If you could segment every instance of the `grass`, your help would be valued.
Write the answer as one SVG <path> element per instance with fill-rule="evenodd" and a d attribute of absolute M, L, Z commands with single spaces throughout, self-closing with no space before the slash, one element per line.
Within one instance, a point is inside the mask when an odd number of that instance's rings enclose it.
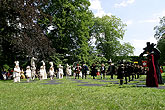
<path fill-rule="evenodd" d="M 76 86 L 82 83 L 73 83 L 74 81 L 65 78 L 63 79 L 56 79 L 63 84 L 53 85 L 45 85 L 40 83 L 46 83 L 50 79 L 41 81 L 38 80 L 34 82 L 30 83 L 12 83 L 14 82 L 9 80 L 7 81 L 0 81 L 0 110 L 165 110 L 165 89 L 150 88 L 142 87 L 137 87 L 134 85 L 126 85 L 120 86 L 116 84 L 113 84 L 109 82 L 102 82 L 95 80 L 91 79 L 87 79 L 81 80 L 85 82 L 88 82 L 92 84 L 109 84 L 105 86 L 94 86 L 90 87 L 84 86 Z M 146 78 L 143 76 L 138 80 L 143 80 Z M 165 74 L 162 75 L 165 77 Z M 116 79 L 113 80 L 116 81 Z M 133 83 L 135 82 L 130 82 Z"/>

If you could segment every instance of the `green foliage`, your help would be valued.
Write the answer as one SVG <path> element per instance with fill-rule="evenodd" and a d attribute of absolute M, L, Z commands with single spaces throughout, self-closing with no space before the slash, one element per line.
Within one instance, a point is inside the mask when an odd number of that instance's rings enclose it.
<path fill-rule="evenodd" d="M 50 60 L 54 62 L 53 63 L 57 65 L 62 64 L 63 64 L 63 61 L 59 59 L 64 59 L 64 56 L 61 54 L 56 53 L 55 55 L 50 56 Z"/>
<path fill-rule="evenodd" d="M 164 58 L 165 54 L 165 15 L 164 17 L 160 19 L 159 25 L 154 27 L 155 32 L 155 36 L 154 37 L 158 40 L 157 44 L 157 48 L 159 49 L 161 53 L 160 56 L 160 60 L 159 61 L 161 65 L 164 64 L 165 64 L 165 56 Z"/>
<path fill-rule="evenodd" d="M 159 49 L 161 53 L 160 56 L 160 60 L 159 61 L 160 65 L 165 65 L 165 56 L 164 58 L 165 54 L 165 39 L 160 39 L 157 44 L 157 48 Z"/>
<path fill-rule="evenodd" d="M 93 33 L 92 31 L 93 37 L 97 38 L 96 39 L 96 46 L 97 50 L 99 53 L 104 55 L 106 59 L 112 59 L 114 61 L 118 55 L 121 56 L 125 56 L 125 57 L 132 53 L 133 53 L 134 46 L 133 48 L 129 43 L 125 43 L 122 45 L 119 40 L 122 40 L 124 35 L 125 30 L 124 28 L 126 25 L 122 23 L 121 19 L 114 16 L 103 16 L 102 18 L 98 18 L 98 17 L 94 19 L 95 23 L 94 27 L 93 28 Z"/>
<path fill-rule="evenodd" d="M 10 69 L 9 65 L 5 64 L 4 63 L 3 68 L 6 72 L 7 71 Z"/>
<path fill-rule="evenodd" d="M 165 15 L 162 19 L 161 17 L 160 20 L 159 25 L 154 27 L 155 33 L 155 35 L 154 35 L 156 39 L 164 39 L 165 37 Z"/>
<path fill-rule="evenodd" d="M 124 57 L 129 55 L 133 51 L 133 47 L 130 44 L 126 43 L 122 45 L 119 41 L 123 39 L 123 37 L 125 30 L 124 28 L 126 25 L 122 23 L 121 19 L 114 16 L 105 16 L 101 18 L 95 18 L 93 14 L 89 9 L 90 4 L 89 0 L 24 0 L 14 0 L 10 1 L 4 0 L 6 1 L 0 1 L 0 26 L 0 66 L 6 64 L 13 65 L 14 60 L 22 60 L 23 67 L 27 65 L 28 61 L 27 56 L 30 58 L 34 56 L 39 60 L 50 60 L 57 64 L 71 64 L 75 62 L 79 62 L 80 63 L 84 62 L 90 65 L 96 62 L 107 62 L 110 58 L 113 60 L 117 60 L 117 55 L 120 55 Z M 93 36 L 96 38 L 96 48 L 92 47 L 89 42 Z"/>
<path fill-rule="evenodd" d="M 46 4 L 44 3 L 48 1 L 46 0 L 0 0 L 0 51 L 0 59 L 1 57 L 0 61 L 1 63 L 1 60 L 4 65 L 6 63 L 10 65 L 13 64 L 14 60 L 20 60 L 25 59 L 27 55 L 30 57 L 34 56 L 38 58 L 38 59 L 42 58 L 47 58 L 50 54 L 54 52 L 54 50 L 51 45 L 51 41 L 47 39 L 47 38 L 44 32 L 41 27 L 37 24 L 38 20 L 46 16 L 42 11 L 40 6 Z"/>
<path fill-rule="evenodd" d="M 85 63 L 88 59 L 89 53 L 88 41 L 90 37 L 89 35 L 90 27 L 93 25 L 92 20 L 93 15 L 91 11 L 88 8 L 90 4 L 91 3 L 87 0 L 60 0 L 54 1 L 56 0 L 50 0 L 47 6 L 44 8 L 43 9 L 46 14 L 52 16 L 52 19 L 47 22 L 47 18 L 44 19 L 46 20 L 41 20 L 41 24 L 45 31 L 50 26 L 54 27 L 46 33 L 53 43 L 53 45 L 56 49 L 56 53 L 63 54 L 64 57 L 67 53 L 70 56 L 72 56 L 72 59 L 68 59 L 68 60 L 73 62 L 78 61 L 85 61 Z M 46 25 L 42 25 L 44 24 L 46 24 Z"/>

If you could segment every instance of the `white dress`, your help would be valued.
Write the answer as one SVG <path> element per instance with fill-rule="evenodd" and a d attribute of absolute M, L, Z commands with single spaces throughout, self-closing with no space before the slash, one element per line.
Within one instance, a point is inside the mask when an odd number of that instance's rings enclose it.
<path fill-rule="evenodd" d="M 20 75 L 21 77 L 20 73 L 21 71 L 19 66 L 18 68 L 14 68 L 13 76 L 14 78 L 14 82 L 20 82 Z"/>
<path fill-rule="evenodd" d="M 63 73 L 64 75 L 63 70 L 63 66 L 59 66 L 58 78 L 61 79 L 63 78 Z"/>
<path fill-rule="evenodd" d="M 40 69 L 40 76 L 44 77 L 42 76 L 44 76 L 44 71 L 45 73 L 44 69 Z"/>
<path fill-rule="evenodd" d="M 70 77 L 72 73 L 71 66 L 68 66 L 66 69 L 67 76 L 68 75 L 70 75 Z"/>
<path fill-rule="evenodd" d="M 31 78 L 31 71 L 32 70 L 28 69 L 26 71 L 26 76 L 29 78 Z"/>
<path fill-rule="evenodd" d="M 50 76 L 53 76 L 54 74 L 54 69 L 50 70 L 52 69 L 49 70 Z"/>

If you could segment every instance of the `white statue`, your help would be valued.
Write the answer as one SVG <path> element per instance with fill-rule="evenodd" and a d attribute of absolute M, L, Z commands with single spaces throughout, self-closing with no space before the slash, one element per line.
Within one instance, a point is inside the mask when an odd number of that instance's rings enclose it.
<path fill-rule="evenodd" d="M 32 76 L 31 72 L 32 73 L 30 69 L 30 66 L 27 66 L 26 71 L 27 81 L 28 83 L 31 78 Z"/>
<path fill-rule="evenodd" d="M 61 79 L 63 78 L 63 73 L 64 75 L 63 70 L 63 65 L 62 67 L 60 63 L 59 65 L 59 70 L 57 76 L 60 80 Z"/>
<path fill-rule="evenodd" d="M 31 77 L 33 81 L 35 78 L 36 73 L 36 69 L 35 65 L 32 65 L 31 70 Z"/>
<path fill-rule="evenodd" d="M 54 71 L 53 62 L 49 62 L 50 66 L 51 64 L 49 71 L 51 81 L 52 79 L 53 81 Z"/>
<path fill-rule="evenodd" d="M 31 72 L 32 76 L 31 77 L 33 81 L 35 79 L 36 71 L 35 60 L 38 60 L 36 58 L 32 57 L 31 60 Z"/>
<path fill-rule="evenodd" d="M 21 77 L 20 73 L 21 71 L 19 65 L 19 61 L 15 61 L 14 64 L 15 62 L 15 67 L 13 73 L 14 82 L 20 82 L 20 75 Z"/>
<path fill-rule="evenodd" d="M 47 76 L 45 63 L 43 60 L 41 62 L 44 64 L 42 65 L 43 67 L 44 72 L 43 79 L 47 79 Z"/>
<path fill-rule="evenodd" d="M 38 60 L 36 58 L 32 57 L 31 60 L 31 66 L 34 65 L 35 67 L 35 60 Z"/>
<path fill-rule="evenodd" d="M 40 80 L 42 80 L 44 76 L 45 73 L 44 68 L 42 65 L 40 68 L 40 72 L 39 70 L 40 74 Z"/>
<path fill-rule="evenodd" d="M 66 72 L 66 78 L 69 76 L 73 75 L 72 74 L 71 65 L 70 67 L 67 63 Z"/>

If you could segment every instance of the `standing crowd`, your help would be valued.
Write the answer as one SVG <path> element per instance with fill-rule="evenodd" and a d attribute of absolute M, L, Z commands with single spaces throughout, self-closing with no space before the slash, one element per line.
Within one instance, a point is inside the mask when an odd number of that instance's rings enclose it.
<path fill-rule="evenodd" d="M 8 72 L 2 71 L 1 77 L 5 79 L 9 78 L 13 78 L 15 83 L 16 82 L 20 82 L 20 78 L 24 79 L 26 78 L 28 83 L 31 80 L 35 80 L 36 77 L 40 80 L 50 78 L 52 81 L 54 77 L 55 78 L 62 79 L 65 72 L 66 78 L 68 78 L 73 75 L 75 79 L 79 78 L 86 79 L 88 74 L 92 74 L 91 75 L 94 80 L 97 76 L 101 75 L 101 79 L 105 79 L 106 75 L 110 75 L 110 79 L 114 79 L 114 75 L 117 75 L 117 79 L 119 79 L 120 83 L 120 85 L 122 85 L 125 79 L 125 85 L 129 82 L 139 78 L 141 74 L 142 75 L 146 75 L 146 86 L 149 87 L 158 87 L 158 84 L 163 84 L 163 79 L 161 75 L 160 67 L 158 63 L 158 59 L 160 58 L 160 53 L 158 49 L 154 48 L 155 45 L 153 43 L 147 42 L 147 47 L 144 48 L 144 52 L 140 54 L 139 58 L 143 56 L 145 54 L 147 54 L 147 66 L 142 66 L 137 63 L 125 62 L 122 61 L 117 63 L 115 66 L 111 61 L 107 62 L 110 64 L 106 67 L 104 63 L 100 64 L 102 66 L 98 66 L 98 62 L 97 64 L 94 63 L 89 67 L 84 63 L 81 65 L 78 64 L 71 66 L 67 64 L 64 72 L 64 68 L 60 63 L 55 71 L 54 67 L 53 62 L 49 62 L 50 66 L 49 70 L 47 72 L 46 70 L 46 66 L 44 61 L 41 61 L 42 65 L 39 70 L 36 70 L 35 60 L 37 60 L 36 58 L 32 57 L 31 62 L 31 66 L 27 66 L 25 71 L 19 67 L 19 61 L 15 61 L 15 67 L 11 74 Z"/>
<path fill-rule="evenodd" d="M 88 74 L 90 74 L 93 79 L 100 75 L 101 77 L 101 79 L 106 79 L 107 75 L 110 75 L 110 79 L 114 79 L 114 75 L 117 75 L 117 79 L 121 80 L 120 81 L 120 85 L 122 85 L 124 80 L 125 80 L 125 84 L 135 79 L 137 79 L 142 75 L 146 74 L 147 70 L 147 68 L 140 66 L 140 65 L 128 62 L 119 62 L 119 63 L 115 65 L 115 64 L 111 62 L 107 62 L 110 64 L 107 66 L 106 67 L 104 63 L 100 64 L 102 66 L 98 66 L 98 65 L 94 63 L 89 67 L 84 63 L 81 65 L 77 64 L 73 66 L 66 64 L 66 67 L 64 71 L 64 67 L 60 64 L 59 63 L 58 68 L 56 71 L 54 68 L 53 62 L 49 62 L 50 66 L 49 70 L 47 72 L 46 69 L 45 63 L 43 60 L 39 70 L 36 70 L 36 66 L 34 61 L 37 60 L 33 57 L 31 60 L 31 66 L 27 66 L 25 71 L 19 67 L 19 61 L 14 61 L 15 65 L 12 76 L 14 80 L 14 82 L 20 82 L 20 79 L 27 79 L 27 83 L 28 82 L 31 80 L 35 80 L 36 78 L 40 80 L 50 78 L 50 80 L 53 80 L 55 78 L 62 79 L 65 72 L 66 78 L 70 78 L 72 76 L 76 79 L 83 78 L 81 79 L 86 79 Z"/>

